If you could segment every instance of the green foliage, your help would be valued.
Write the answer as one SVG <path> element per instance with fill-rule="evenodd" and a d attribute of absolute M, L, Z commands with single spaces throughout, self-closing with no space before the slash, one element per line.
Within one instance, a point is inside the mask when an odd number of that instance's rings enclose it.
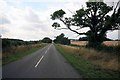
<path fill-rule="evenodd" d="M 6 38 L 2 39 L 2 47 L 3 49 L 7 47 L 13 46 L 17 46 L 20 45 L 25 44 L 23 40 L 15 39 L 4 39 Z"/>
<path fill-rule="evenodd" d="M 50 38 L 46 37 L 42 39 L 42 42 L 45 43 L 52 43 L 52 40 Z"/>
<path fill-rule="evenodd" d="M 92 48 L 98 51 L 102 51 L 108 53 L 117 55 L 119 58 L 120 54 L 120 45 L 114 46 L 110 46 L 102 45 L 92 46 L 94 45 L 90 46 L 86 45 L 88 46 L 85 47 L 91 49 Z"/>
<path fill-rule="evenodd" d="M 81 56 L 75 55 L 75 53 L 71 53 L 68 49 L 66 49 L 60 45 L 56 45 L 57 50 L 62 54 L 73 67 L 79 72 L 83 79 L 86 78 L 88 78 L 92 80 L 99 78 L 101 78 L 103 80 L 103 79 L 107 79 L 107 78 L 111 80 L 112 79 L 113 80 L 115 80 L 111 78 L 115 78 L 118 79 L 119 77 L 119 71 L 116 71 L 103 69 L 98 66 L 93 65 L 90 61 L 85 59 Z"/>
<path fill-rule="evenodd" d="M 92 46 L 92 45 L 94 46 L 101 45 L 101 43 L 105 40 L 106 36 L 106 32 L 109 30 L 119 30 L 120 22 L 120 6 L 119 8 L 120 0 L 115 7 L 114 9 L 103 2 L 86 2 L 87 8 L 83 8 L 76 11 L 75 14 L 72 15 L 72 17 L 64 17 L 65 12 L 62 9 L 54 12 L 51 16 L 51 19 L 54 20 L 58 19 L 66 25 L 66 28 L 73 32 L 75 32 L 77 34 L 82 35 L 86 35 L 88 39 L 89 43 L 88 45 Z M 85 28 L 87 27 L 90 29 L 86 32 L 84 33 L 77 31 L 80 29 Z M 60 26 L 61 27 L 59 23 L 55 22 L 52 26 L 56 28 L 55 29 L 59 28 L 60 30 Z M 112 15 L 107 14 L 111 11 L 113 11 Z M 71 28 L 71 26 L 74 26 L 74 29 Z M 62 27 L 61 29 L 63 29 Z"/>
<path fill-rule="evenodd" d="M 86 37 L 81 37 L 80 36 L 79 41 L 88 41 L 88 38 Z"/>
<path fill-rule="evenodd" d="M 9 52 L 7 54 L 3 52 L 2 59 L 2 65 L 5 65 L 9 63 L 20 59 L 23 58 L 23 57 L 28 55 L 38 50 L 39 49 L 44 47 L 45 46 L 47 45 L 45 44 L 39 44 L 41 45 L 37 45 L 33 47 L 34 46 L 28 45 L 30 46 L 26 45 L 25 44 L 24 48 L 20 48 L 20 49 L 16 47 L 15 49 L 11 48 L 6 50 L 5 52 Z"/>
<path fill-rule="evenodd" d="M 69 45 L 70 44 L 70 40 L 66 37 L 64 37 L 65 35 L 63 33 L 59 35 L 59 37 L 58 35 L 54 41 L 56 43 L 64 44 L 65 45 Z"/>
<path fill-rule="evenodd" d="M 80 36 L 79 41 L 88 41 L 88 38 L 86 37 L 81 37 Z M 104 41 L 112 41 L 112 39 L 106 38 L 105 36 Z"/>
<path fill-rule="evenodd" d="M 17 39 L 11 39 L 3 38 L 2 41 L 2 48 L 3 50 L 7 48 L 11 48 L 9 47 L 14 46 L 26 45 L 35 44 L 40 43 L 40 41 L 25 41 Z"/>
<path fill-rule="evenodd" d="M 65 13 L 62 9 L 60 10 L 59 10 L 55 12 L 51 15 L 51 19 L 55 20 L 56 19 L 62 18 Z"/>
<path fill-rule="evenodd" d="M 60 24 L 56 22 L 54 22 L 52 26 L 53 27 L 56 29 L 56 28 L 60 27 Z"/>

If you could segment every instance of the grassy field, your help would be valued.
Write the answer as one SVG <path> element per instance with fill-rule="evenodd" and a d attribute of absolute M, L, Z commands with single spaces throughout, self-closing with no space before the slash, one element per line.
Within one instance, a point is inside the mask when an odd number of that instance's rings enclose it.
<path fill-rule="evenodd" d="M 69 61 L 67 62 L 71 62 L 70 63 L 83 77 L 84 78 L 118 78 L 118 74 L 119 70 L 118 72 L 120 66 L 118 61 L 118 57 L 115 55 L 110 54 L 101 52 L 97 52 L 96 50 L 84 48 L 85 47 L 78 48 L 69 46 L 57 45 L 56 46 L 57 50 Z"/>
<path fill-rule="evenodd" d="M 99 53 L 99 51 L 104 53 L 117 54 L 115 55 L 120 56 L 120 52 L 119 54 L 120 50 L 120 41 L 105 41 L 101 44 L 105 44 L 103 45 L 94 47 L 93 49 L 97 50 Z M 71 46 L 80 47 L 86 47 L 86 46 L 88 42 L 86 41 L 71 41 Z M 89 46 L 88 48 L 92 49 L 92 47 L 90 48 Z"/>
<path fill-rule="evenodd" d="M 32 53 L 45 46 L 47 44 L 34 44 L 30 45 L 24 45 L 16 47 L 14 46 L 7 49 L 2 52 L 2 65 L 4 65 L 17 60 L 20 59 L 25 56 Z"/>
<path fill-rule="evenodd" d="M 102 43 L 108 46 L 115 46 L 120 45 L 120 41 L 105 41 Z M 71 41 L 71 45 L 72 44 L 83 46 L 87 44 L 89 42 L 87 41 Z M 118 43 L 119 43 L 119 44 L 118 45 Z"/>

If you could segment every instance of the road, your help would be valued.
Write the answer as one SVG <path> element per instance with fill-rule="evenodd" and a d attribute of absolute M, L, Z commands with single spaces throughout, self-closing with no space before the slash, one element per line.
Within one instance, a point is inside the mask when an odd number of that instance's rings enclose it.
<path fill-rule="evenodd" d="M 58 52 L 53 44 L 51 44 L 44 47 L 45 48 L 40 49 L 37 51 L 27 56 L 26 56 L 19 60 L 6 65 L 2 67 L 3 72 L 2 74 L 3 78 L 81 78 L 81 77 L 73 67 L 66 61 L 62 55 Z"/>

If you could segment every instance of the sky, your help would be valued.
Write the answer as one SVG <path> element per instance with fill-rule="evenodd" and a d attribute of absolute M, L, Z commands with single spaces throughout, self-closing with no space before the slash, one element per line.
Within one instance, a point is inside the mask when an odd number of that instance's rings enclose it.
<path fill-rule="evenodd" d="M 89 0 L 0 0 L 0 34 L 2 37 L 3 38 L 10 38 L 26 40 L 26 41 L 33 40 L 39 40 L 45 38 L 43 37 L 48 37 L 52 39 L 54 39 L 54 38 L 62 33 L 63 33 L 70 39 L 79 39 L 77 38 L 82 37 L 84 36 L 79 36 L 75 33 L 68 30 L 58 30 L 54 29 L 51 25 L 55 22 L 50 19 L 50 15 L 55 11 L 61 9 L 63 9 L 66 13 L 65 17 L 66 16 L 71 16 L 74 12 L 82 7 L 82 6 L 85 7 L 85 2 Z M 118 39 L 118 31 L 110 31 L 107 33 L 107 37 L 111 39 Z M 112 4 L 110 0 L 106 0 L 107 4 L 110 5 Z M 87 31 L 87 29 L 82 29 L 81 32 L 83 32 Z M 64 27 L 66 26 L 62 24 L 63 28 Z M 119 0 L 113 0 L 116 2 Z"/>

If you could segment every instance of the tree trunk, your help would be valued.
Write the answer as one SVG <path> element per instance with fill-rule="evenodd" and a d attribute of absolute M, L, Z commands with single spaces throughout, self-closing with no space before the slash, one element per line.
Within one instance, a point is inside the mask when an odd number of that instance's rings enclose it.
<path fill-rule="evenodd" d="M 104 40 L 105 38 L 105 33 L 104 35 L 100 35 L 94 32 L 88 31 L 87 37 L 88 39 L 88 45 L 86 46 L 93 47 L 100 46 Z"/>

